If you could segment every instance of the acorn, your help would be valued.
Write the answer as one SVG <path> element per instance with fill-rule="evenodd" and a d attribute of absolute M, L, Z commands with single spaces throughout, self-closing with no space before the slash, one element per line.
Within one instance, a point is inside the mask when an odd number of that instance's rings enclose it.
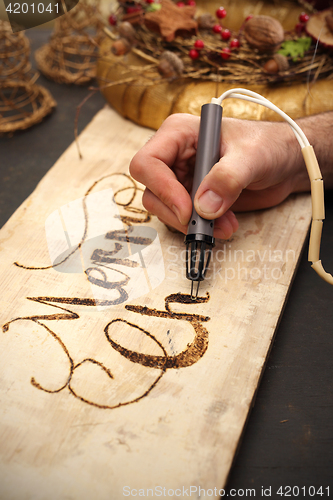
<path fill-rule="evenodd" d="M 125 38 L 126 39 L 132 44 L 134 43 L 136 38 L 136 34 L 135 30 L 130 22 L 127 21 L 121 22 L 118 27 L 118 32 L 121 38 Z"/>
<path fill-rule="evenodd" d="M 278 50 L 278 49 L 284 40 L 284 30 L 280 22 L 270 16 L 258 15 L 259 16 L 254 16 L 245 23 L 243 32 L 246 40 L 251 47 L 255 48 L 260 52 L 268 52 Z"/>
<path fill-rule="evenodd" d="M 172 79 L 177 77 L 177 74 L 174 68 L 170 63 L 170 62 L 165 59 L 160 59 L 159 63 L 157 68 L 160 75 L 166 78 Z"/>
<path fill-rule="evenodd" d="M 198 21 L 198 25 L 199 29 L 206 29 L 211 30 L 214 25 L 216 24 L 216 20 L 211 14 L 207 13 L 205 13 L 200 16 L 197 21 Z"/>
<path fill-rule="evenodd" d="M 120 38 L 116 40 L 115 40 L 111 48 L 112 53 L 117 56 L 121 56 L 127 54 L 131 49 L 131 45 L 129 41 L 125 38 Z"/>
<path fill-rule="evenodd" d="M 273 74 L 275 74 L 288 70 L 289 66 L 289 63 L 287 57 L 281 54 L 276 53 L 273 58 L 268 60 L 265 64 L 263 68 L 266 72 Z"/>
<path fill-rule="evenodd" d="M 263 67 L 264 71 L 265 71 L 271 74 L 277 74 L 279 71 L 278 65 L 276 61 L 273 59 L 269 59 L 265 64 Z"/>
<path fill-rule="evenodd" d="M 160 57 L 159 63 L 157 67 L 158 71 L 162 76 L 166 78 L 173 79 L 178 77 L 182 75 L 184 68 L 183 62 L 177 55 L 170 51 L 164 51 Z"/>

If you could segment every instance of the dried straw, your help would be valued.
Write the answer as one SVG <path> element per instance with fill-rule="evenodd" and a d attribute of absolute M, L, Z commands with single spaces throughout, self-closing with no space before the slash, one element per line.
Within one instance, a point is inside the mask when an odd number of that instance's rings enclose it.
<path fill-rule="evenodd" d="M 328 77 L 333 74 L 333 58 L 324 48 L 319 47 L 314 58 L 312 48 L 296 62 L 290 61 L 290 66 L 288 70 L 274 74 L 266 72 L 263 67 L 273 54 L 263 54 L 250 47 L 240 32 L 237 37 L 242 41 L 239 49 L 232 51 L 231 58 L 224 62 L 220 56 L 224 46 L 228 45 L 209 32 L 200 32 L 200 38 L 205 42 L 205 49 L 210 56 L 204 56 L 194 62 L 188 55 L 189 50 L 191 49 L 196 38 L 188 38 L 182 39 L 178 37 L 172 42 L 167 43 L 158 35 L 147 30 L 144 25 L 136 27 L 137 39 L 137 45 L 131 50 L 144 54 L 150 59 L 158 60 L 163 51 L 171 50 L 183 60 L 185 69 L 182 78 L 189 78 L 195 80 L 201 80 L 222 81 L 233 84 L 245 84 L 249 85 L 279 83 L 305 82 L 309 73 L 315 74 L 316 79 Z M 291 33 L 286 33 L 286 40 L 292 40 L 298 38 Z M 137 71 L 141 72 L 139 67 Z"/>

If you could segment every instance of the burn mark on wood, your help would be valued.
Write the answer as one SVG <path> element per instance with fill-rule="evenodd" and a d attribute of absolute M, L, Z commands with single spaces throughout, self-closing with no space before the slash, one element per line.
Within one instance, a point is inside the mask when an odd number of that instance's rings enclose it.
<path fill-rule="evenodd" d="M 28 270 L 47 270 L 62 265 L 80 249 L 86 239 L 88 232 L 88 227 L 89 221 L 86 203 L 86 199 L 99 184 L 106 179 L 115 176 L 122 176 L 131 182 L 131 186 L 118 189 L 114 194 L 114 198 L 117 205 L 123 207 L 125 211 L 136 214 L 143 215 L 143 218 L 120 215 L 120 218 L 123 223 L 129 227 L 133 224 L 138 223 L 145 223 L 151 221 L 151 214 L 143 209 L 131 206 L 137 195 L 142 189 L 138 187 L 135 181 L 126 173 L 115 173 L 109 174 L 102 177 L 91 185 L 84 195 L 82 202 L 82 206 L 84 217 L 84 231 L 81 240 L 65 258 L 55 264 L 39 267 L 25 265 L 18 262 L 14 262 L 15 266 Z M 121 203 L 117 198 L 121 192 L 127 191 L 131 189 L 132 193 L 128 203 Z"/>
<path fill-rule="evenodd" d="M 137 305 L 125 305 L 126 310 L 143 316 L 169 319 L 179 321 L 185 321 L 190 324 L 194 331 L 193 341 L 180 353 L 170 356 L 163 345 L 152 333 L 136 324 L 121 318 L 114 319 L 107 324 L 104 329 L 105 336 L 111 347 L 125 358 L 133 363 L 158 371 L 156 378 L 138 397 L 112 405 L 99 404 L 80 394 L 72 388 L 72 381 L 75 370 L 85 364 L 91 363 L 99 368 L 109 377 L 111 384 L 115 377 L 107 366 L 93 358 L 86 358 L 76 364 L 74 358 L 60 336 L 43 322 L 48 321 L 76 320 L 80 318 L 79 314 L 63 305 L 88 307 L 107 306 L 120 304 L 128 298 L 127 293 L 123 288 L 130 279 L 124 272 L 117 270 L 124 278 L 116 283 L 108 281 L 106 275 L 102 269 L 98 268 L 99 276 L 94 275 L 95 267 L 84 270 L 88 279 L 92 283 L 105 288 L 117 289 L 120 297 L 110 300 L 101 300 L 89 298 L 73 297 L 55 297 L 49 296 L 27 297 L 28 300 L 59 310 L 50 314 L 41 314 L 14 318 L 3 325 L 2 329 L 4 333 L 8 331 L 11 324 L 18 321 L 31 321 L 43 328 L 59 344 L 68 363 L 68 375 L 65 383 L 56 389 L 49 389 L 32 377 L 31 384 L 37 389 L 52 394 L 61 392 L 67 388 L 74 397 L 89 405 L 104 409 L 114 409 L 137 402 L 148 395 L 161 379 L 168 369 L 181 368 L 190 366 L 197 362 L 204 354 L 208 347 L 208 330 L 202 325 L 211 318 L 199 314 L 173 311 L 172 304 L 193 304 L 205 303 L 209 301 L 209 294 L 193 300 L 190 295 L 179 293 L 173 293 L 165 297 L 164 309 L 160 310 Z M 131 181 L 132 186 L 118 189 L 114 197 L 127 190 L 133 190 L 127 203 L 116 202 L 129 212 L 144 216 L 140 218 L 128 216 L 120 216 L 122 221 L 129 227 L 124 231 L 111 231 L 107 234 L 107 238 L 115 240 L 115 250 L 108 252 L 101 250 L 95 250 L 92 255 L 93 259 L 102 265 L 119 260 L 112 257 L 119 249 L 119 242 L 124 242 L 135 245 L 147 245 L 152 243 L 151 238 L 141 238 L 134 233 L 132 224 L 144 223 L 150 221 L 150 214 L 144 210 L 131 206 L 139 189 L 134 181 L 126 174 L 115 174 L 106 175 L 94 183 L 87 191 L 83 200 L 83 208 L 85 219 L 84 233 L 80 243 L 58 265 L 62 264 L 66 260 L 81 247 L 87 236 L 89 224 L 85 199 L 98 184 L 106 178 L 115 175 L 122 175 Z M 112 338 L 110 330 L 117 323 L 123 323 L 150 338 L 159 347 L 161 355 L 149 355 L 126 348 Z M 27 266 L 15 262 L 16 266 L 29 270 L 45 270 L 56 266 L 37 267 Z M 138 263 L 125 259 L 120 259 L 122 265 L 134 266 Z"/>
<path fill-rule="evenodd" d="M 150 368 L 161 370 L 152 384 L 139 396 L 134 399 L 113 405 L 102 405 L 86 398 L 76 392 L 71 385 L 73 375 L 76 369 L 86 363 L 92 363 L 98 366 L 107 374 L 110 379 L 114 379 L 112 373 L 104 364 L 93 358 L 87 358 L 76 364 L 68 349 L 58 334 L 41 321 L 75 320 L 81 318 L 77 313 L 58 304 L 63 304 L 93 307 L 97 305 L 95 299 L 73 297 L 27 297 L 27 299 L 38 303 L 57 308 L 64 312 L 49 314 L 18 317 L 2 325 L 3 332 L 7 332 L 11 323 L 22 320 L 32 321 L 42 327 L 56 340 L 63 351 L 68 361 L 68 374 L 66 382 L 59 388 L 51 390 L 44 386 L 32 376 L 31 383 L 35 388 L 48 393 L 59 393 L 67 387 L 71 394 L 83 402 L 96 407 L 106 409 L 113 409 L 137 402 L 150 393 L 168 369 L 189 367 L 194 364 L 204 355 L 208 346 L 208 331 L 201 323 L 209 320 L 211 318 L 195 314 L 177 313 L 167 310 L 159 310 L 133 305 L 124 306 L 128 310 L 146 316 L 160 317 L 188 321 L 194 329 L 194 338 L 192 343 L 188 345 L 186 349 L 177 355 L 168 355 L 164 346 L 153 334 L 137 325 L 122 318 L 114 319 L 106 325 L 104 332 L 107 339 L 113 349 L 132 362 Z M 124 323 L 129 326 L 142 332 L 157 344 L 163 354 L 158 356 L 145 354 L 128 349 L 113 340 L 110 334 L 110 326 L 118 322 Z M 172 303 L 184 303 L 193 304 L 197 302 L 205 302 L 209 301 L 209 294 L 205 297 L 200 297 L 194 302 L 189 295 L 179 294 L 171 294 L 165 298 L 165 309 Z"/>
<path fill-rule="evenodd" d="M 106 233 L 105 238 L 117 241 L 121 241 L 134 244 L 146 246 L 150 245 L 153 241 L 149 238 L 145 238 L 141 236 L 130 236 L 130 233 L 134 226 L 130 226 L 127 232 L 124 231 L 116 230 Z"/>

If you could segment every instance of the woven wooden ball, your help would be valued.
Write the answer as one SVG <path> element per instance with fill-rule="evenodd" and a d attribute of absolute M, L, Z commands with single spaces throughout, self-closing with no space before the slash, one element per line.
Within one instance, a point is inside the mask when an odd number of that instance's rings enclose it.
<path fill-rule="evenodd" d="M 0 20 L 0 82 L 10 79 L 14 79 L 18 80 L 25 79 L 30 79 L 32 75 L 30 59 L 30 46 L 29 41 L 22 31 L 14 34 L 9 23 Z"/>
<path fill-rule="evenodd" d="M 56 104 L 51 95 L 46 89 L 41 86 L 34 84 L 39 74 L 32 70 L 30 62 L 30 46 L 29 41 L 23 32 L 12 33 L 11 27 L 8 22 L 0 21 L 0 133 L 12 133 L 17 130 L 23 130 L 41 121 L 46 115 L 52 111 Z"/>
<path fill-rule="evenodd" d="M 103 29 L 104 25 L 98 7 L 81 2 L 69 12 L 55 21 L 55 27 L 50 39 L 49 43 L 43 46 L 35 52 L 35 56 L 38 68 L 46 77 L 59 83 L 74 84 L 82 85 L 90 82 L 96 75 L 96 63 L 98 55 L 98 46 L 101 42 L 104 35 Z"/>

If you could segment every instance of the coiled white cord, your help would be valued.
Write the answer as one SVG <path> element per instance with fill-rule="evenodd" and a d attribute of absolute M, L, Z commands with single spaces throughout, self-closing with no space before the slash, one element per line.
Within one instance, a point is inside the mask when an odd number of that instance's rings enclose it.
<path fill-rule="evenodd" d="M 249 90 L 241 88 L 235 88 L 225 92 L 218 98 L 212 98 L 211 102 L 220 105 L 227 98 L 235 98 L 245 100 L 262 105 L 278 113 L 291 127 L 300 145 L 311 184 L 312 216 L 312 220 L 309 247 L 308 258 L 313 268 L 322 279 L 333 285 L 333 279 L 332 275 L 326 272 L 323 267 L 319 258 L 323 220 L 325 219 L 324 196 L 324 187 L 321 172 L 313 149 L 303 131 L 288 115 L 270 101 L 259 94 Z"/>

